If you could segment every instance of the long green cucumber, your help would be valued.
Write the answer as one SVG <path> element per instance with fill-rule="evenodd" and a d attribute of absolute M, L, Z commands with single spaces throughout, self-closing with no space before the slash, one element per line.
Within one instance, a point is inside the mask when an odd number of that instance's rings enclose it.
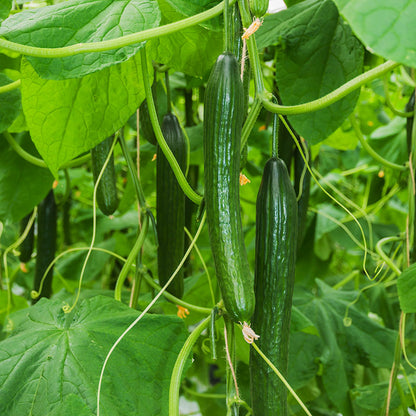
<path fill-rule="evenodd" d="M 157 207 L 158 261 L 159 280 L 161 287 L 166 283 L 182 259 L 184 254 L 185 197 L 185 196 L 166 158 L 160 148 L 158 148 L 157 155 Z M 164 138 L 182 170 L 185 171 L 186 167 L 186 157 L 187 151 L 186 142 L 178 120 L 174 114 L 169 113 L 164 116 L 161 128 Z M 170 285 L 167 290 L 175 296 L 180 298 L 183 294 L 183 270 L 181 270 Z"/>
<path fill-rule="evenodd" d="M 260 337 L 256 342 L 262 351 L 285 376 L 287 375 L 289 330 L 294 283 L 295 263 L 297 239 L 297 208 L 296 197 L 285 163 L 280 159 L 273 157 L 266 163 L 256 203 L 256 223 L 255 286 L 256 306 L 252 321 L 252 328 Z M 269 367 L 255 351 L 251 349 L 250 356 L 250 369 L 253 416 L 287 416 L 287 391 L 285 387 Z"/>
<path fill-rule="evenodd" d="M 110 159 L 104 171 L 99 183 L 96 196 L 97 198 L 97 204 L 100 210 L 106 215 L 112 215 L 118 207 L 119 201 L 117 194 L 116 177 L 113 154 Z M 110 136 L 91 150 L 92 166 L 94 181 L 95 184 L 111 148 L 114 138 Z"/>
<path fill-rule="evenodd" d="M 46 270 L 55 257 L 57 229 L 57 209 L 53 192 L 52 189 L 38 207 L 37 228 L 36 261 L 34 283 L 34 289 L 39 293 L 41 281 Z M 50 297 L 52 293 L 53 268 L 51 268 L 43 282 L 42 289 L 38 298 L 45 297 Z"/>
<path fill-rule="evenodd" d="M 245 246 L 240 213 L 239 194 L 239 183 L 241 136 L 243 118 L 244 96 L 238 63 L 234 55 L 226 52 L 219 56 L 211 72 L 205 94 L 204 117 L 204 162 L 205 202 L 210 240 L 216 271 L 217 278 L 226 309 L 234 321 L 249 322 L 254 310 L 254 302 L 253 277 L 250 271 Z"/>

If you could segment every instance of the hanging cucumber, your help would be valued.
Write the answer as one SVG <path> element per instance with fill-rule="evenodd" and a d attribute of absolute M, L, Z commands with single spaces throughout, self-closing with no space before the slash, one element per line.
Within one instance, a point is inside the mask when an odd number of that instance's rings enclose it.
<path fill-rule="evenodd" d="M 233 54 L 226 52 L 219 56 L 213 68 L 206 88 L 204 112 L 204 156 L 205 202 L 211 246 L 218 280 L 225 306 L 231 317 L 236 321 L 249 321 L 254 310 L 253 276 L 250 272 L 245 246 L 240 213 L 239 194 L 239 185 L 241 134 L 243 119 L 244 95 L 238 63 Z"/>
<path fill-rule="evenodd" d="M 157 214 L 158 253 L 158 262 L 159 282 L 162 287 L 168 280 L 179 264 L 184 254 L 185 197 L 185 196 L 166 158 L 160 148 L 158 148 L 157 155 L 157 204 L 156 208 Z M 187 151 L 186 142 L 178 120 L 175 115 L 170 112 L 164 116 L 161 128 L 162 132 L 167 144 L 175 157 L 183 172 L 186 168 L 186 157 Z M 173 295 L 180 298 L 183 294 L 183 270 L 181 270 L 167 289 Z"/>
<path fill-rule="evenodd" d="M 24 263 L 28 262 L 31 258 L 33 250 L 34 244 L 34 225 L 33 223 L 26 237 L 23 241 L 19 247 L 20 253 L 19 258 L 20 262 Z M 32 212 L 22 219 L 20 223 L 20 236 L 24 232 L 27 226 L 29 221 L 33 214 L 33 210 Z"/>
<path fill-rule="evenodd" d="M 309 202 L 310 190 L 311 176 L 309 170 L 305 167 L 305 162 L 296 146 L 294 157 L 294 189 L 298 199 L 297 203 L 298 207 L 298 236 L 297 249 L 300 249 L 303 242 L 306 231 L 307 221 L 307 214 Z M 305 140 L 303 148 L 306 158 L 310 161 L 310 150 L 308 145 Z M 300 198 L 298 197 L 300 193 Z"/>
<path fill-rule="evenodd" d="M 118 206 L 119 200 L 117 195 L 116 178 L 113 155 L 112 154 L 104 171 L 97 189 L 97 204 L 100 210 L 106 215 L 110 215 L 114 213 Z M 110 136 L 91 150 L 92 166 L 94 181 L 95 184 L 111 148 L 114 138 Z"/>
<path fill-rule="evenodd" d="M 57 228 L 57 210 L 53 191 L 51 190 L 43 201 L 38 206 L 37 226 L 36 263 L 35 267 L 34 288 L 38 293 L 40 290 L 40 294 L 38 298 L 45 297 L 50 298 L 52 291 L 53 267 L 48 273 L 42 285 L 42 290 L 40 287 L 42 278 L 48 267 L 55 257 Z"/>
<path fill-rule="evenodd" d="M 256 204 L 256 223 L 255 286 L 256 306 L 252 321 L 252 326 L 256 333 L 260 335 L 257 344 L 262 351 L 285 376 L 287 375 L 289 330 L 294 282 L 296 245 L 297 241 L 297 206 L 295 193 L 285 163 L 280 159 L 272 157 L 265 166 Z M 270 368 L 256 352 L 251 349 L 250 356 L 250 372 L 253 416 L 287 416 L 287 390 Z"/>
<path fill-rule="evenodd" d="M 250 0 L 249 2 L 250 8 L 250 10 L 255 17 L 260 18 L 264 15 L 265 15 L 268 9 L 269 4 L 269 0 Z"/>

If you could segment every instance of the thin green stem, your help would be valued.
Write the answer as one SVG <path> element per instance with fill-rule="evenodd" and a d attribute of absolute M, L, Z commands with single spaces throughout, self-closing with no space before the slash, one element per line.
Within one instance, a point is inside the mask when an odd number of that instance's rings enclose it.
<path fill-rule="evenodd" d="M 408 166 L 400 165 L 389 161 L 385 159 L 374 150 L 368 143 L 364 137 L 354 115 L 351 115 L 349 118 L 352 126 L 356 135 L 365 151 L 375 160 L 387 167 L 395 170 L 404 171 L 408 171 Z"/>
<path fill-rule="evenodd" d="M 123 47 L 170 34 L 201 23 L 221 14 L 223 12 L 224 2 L 221 3 L 210 9 L 185 19 L 162 26 L 153 28 L 114 39 L 97 42 L 83 43 L 57 48 L 43 48 L 24 45 L 8 41 L 4 39 L 0 39 L 0 47 L 10 51 L 14 51 L 23 55 L 44 58 L 59 58 L 77 55 L 83 53 L 99 52 L 122 48 Z M 236 0 L 230 0 L 230 5 L 234 4 Z"/>
<path fill-rule="evenodd" d="M 307 113 L 319 110 L 327 107 L 343 98 L 363 85 L 373 80 L 398 67 L 400 64 L 389 60 L 382 64 L 354 78 L 328 94 L 320 98 L 310 102 L 292 106 L 285 106 L 272 103 L 269 98 L 269 94 L 263 90 L 260 96 L 264 106 L 268 111 L 275 112 L 279 114 L 290 115 Z"/>
<path fill-rule="evenodd" d="M 179 184 L 187 197 L 193 202 L 199 206 L 202 201 L 202 197 L 194 191 L 187 181 L 177 161 L 166 142 L 163 136 L 158 120 L 156 110 L 153 99 L 150 84 L 147 75 L 147 60 L 145 48 L 141 48 L 141 57 L 143 76 L 143 82 L 148 106 L 149 114 L 154 131 L 159 145 L 170 165 L 177 179 Z"/>
<path fill-rule="evenodd" d="M 290 393 L 295 399 L 304 411 L 308 416 L 312 416 L 308 409 L 307 409 L 305 405 L 280 372 L 274 365 L 264 354 L 255 343 L 254 341 L 251 345 L 269 366 L 273 371 L 279 378 L 289 391 Z"/>
<path fill-rule="evenodd" d="M 393 242 L 402 241 L 402 237 L 387 237 L 378 241 L 375 248 L 376 251 L 380 256 L 383 260 L 398 277 L 401 273 L 401 271 L 386 254 L 383 250 L 382 247 L 387 243 Z"/>
<path fill-rule="evenodd" d="M 166 71 L 165 74 L 166 93 L 167 99 L 167 112 L 169 115 L 172 111 L 171 93 L 170 88 L 169 75 L 169 71 Z"/>
<path fill-rule="evenodd" d="M 178 298 L 166 291 L 164 291 L 163 296 L 168 300 L 175 304 L 182 306 L 188 309 L 198 313 L 205 314 L 205 315 L 211 313 L 211 309 L 209 308 L 202 307 L 192 304 L 186 302 Z M 162 289 L 161 286 L 156 283 L 149 275 L 145 273 L 143 276 L 149 286 L 150 286 L 156 290 L 159 291 Z"/>
<path fill-rule="evenodd" d="M 279 116 L 276 114 L 274 114 L 273 117 L 272 136 L 272 157 L 278 158 L 278 134 L 279 120 Z M 302 190 L 302 188 L 300 185 L 300 190 Z"/>
<path fill-rule="evenodd" d="M 218 315 L 218 306 L 217 308 L 216 306 L 212 309 L 211 314 L 210 339 L 211 345 L 212 358 L 213 360 L 217 360 L 216 337 L 216 328 L 215 324 L 216 318 Z"/>
<path fill-rule="evenodd" d="M 191 395 L 196 397 L 200 397 L 210 399 L 225 399 L 227 395 L 223 394 L 216 394 L 210 393 L 198 392 L 187 387 L 183 384 L 182 385 L 182 389 L 187 393 Z"/>
<path fill-rule="evenodd" d="M 93 194 L 93 225 L 92 236 L 90 246 L 83 264 L 80 275 L 79 280 L 77 291 L 74 302 L 72 306 L 66 305 L 62 308 L 65 313 L 70 313 L 76 305 L 79 299 L 81 291 L 84 274 L 95 243 L 97 227 L 96 211 L 97 207 L 97 190 L 102 177 L 112 155 L 114 150 L 115 145 L 117 141 L 115 137 L 109 152 L 95 183 Z M 39 293 L 41 293 L 41 289 L 39 289 Z"/>
<path fill-rule="evenodd" d="M 172 275 L 163 287 L 154 298 L 146 307 L 142 312 L 129 326 L 120 336 L 115 342 L 109 351 L 104 361 L 101 371 L 98 385 L 97 394 L 97 416 L 101 415 L 100 414 L 100 400 L 101 388 L 105 370 L 106 367 L 111 355 L 117 346 L 128 332 L 139 322 L 157 301 L 162 295 L 173 280 L 184 263 L 187 258 L 200 234 L 205 223 L 206 218 L 206 214 L 204 214 L 194 239 L 190 244 L 182 260 Z M 180 379 L 180 374 L 179 377 L 179 381 L 177 385 L 179 391 Z M 221 301 L 218 305 L 218 307 L 222 307 Z M 207 318 L 209 324 L 210 316 Z M 170 416 L 174 413 L 169 413 Z M 179 400 L 179 397 L 176 399 Z"/>
<path fill-rule="evenodd" d="M 258 52 L 257 45 L 255 40 L 255 36 L 251 36 L 246 40 L 250 61 L 250 65 L 251 63 L 254 79 L 255 87 L 257 94 L 263 94 L 264 90 L 263 74 L 261 69 L 260 56 Z M 248 28 L 252 22 L 248 4 L 248 0 L 238 0 L 238 3 L 243 26 L 243 27 Z"/>
<path fill-rule="evenodd" d="M 388 82 L 389 80 L 387 76 L 386 75 L 383 79 L 383 83 L 385 99 L 385 103 L 387 106 L 392 112 L 395 115 L 406 118 L 411 117 L 415 114 L 412 112 L 405 112 L 395 108 L 393 104 L 390 99 L 389 90 L 389 86 Z"/>
<path fill-rule="evenodd" d="M 224 0 L 224 9 L 223 13 L 224 21 L 224 51 L 229 52 L 231 51 L 230 29 L 230 19 L 229 6 L 229 2 L 228 0 Z"/>
<path fill-rule="evenodd" d="M 135 190 L 141 209 L 146 209 L 146 202 L 143 190 L 137 173 L 137 169 L 135 168 L 134 163 L 131 157 L 124 138 L 121 134 L 118 139 L 124 157 L 127 163 L 127 165 L 130 175 L 133 180 L 135 186 Z"/>
<path fill-rule="evenodd" d="M 15 152 L 25 160 L 30 163 L 39 167 L 44 168 L 48 168 L 47 164 L 43 160 L 32 155 L 23 149 L 19 144 L 8 131 L 4 131 L 3 135 L 6 139 Z M 68 162 L 61 166 L 61 169 L 69 168 L 81 165 L 88 161 L 90 158 L 90 153 L 79 157 Z"/>
<path fill-rule="evenodd" d="M 213 289 L 212 284 L 212 280 L 207 266 L 199 249 L 196 243 L 194 247 L 194 248 L 197 253 L 199 257 L 205 272 L 206 273 L 209 287 L 212 301 L 213 305 L 215 305 L 215 298 Z M 185 226 L 185 232 L 191 241 L 193 238 L 191 234 L 187 228 Z"/>
<path fill-rule="evenodd" d="M 126 262 L 123 267 L 118 277 L 116 285 L 115 290 L 114 296 L 116 300 L 121 301 L 121 293 L 123 286 L 125 280 L 133 264 L 136 260 L 139 252 L 142 247 L 147 234 L 148 227 L 149 223 L 149 219 L 147 215 L 144 215 L 142 227 L 139 234 L 137 239 L 131 251 L 130 252 Z"/>
<path fill-rule="evenodd" d="M 20 87 L 21 83 L 21 80 L 19 79 L 9 84 L 2 86 L 0 86 L 0 94 L 8 92 L 16 89 Z"/>
<path fill-rule="evenodd" d="M 202 321 L 192 332 L 187 339 L 182 348 L 178 356 L 173 369 L 170 383 L 169 396 L 169 416 L 179 416 L 179 393 L 181 384 L 182 374 L 189 355 L 192 351 L 193 347 L 201 334 L 207 328 L 210 323 L 211 319 L 211 315 L 210 315 Z"/>
<path fill-rule="evenodd" d="M 35 207 L 32 214 L 29 219 L 24 231 L 17 240 L 4 250 L 3 257 L 4 276 L 5 278 L 7 293 L 7 300 L 6 319 L 8 318 L 12 305 L 12 291 L 8 271 L 7 257 L 8 253 L 18 247 L 23 243 L 27 236 L 35 220 L 37 213 L 37 207 Z M 0 222 L 0 236 L 3 231 L 3 224 L 4 223 Z"/>
<path fill-rule="evenodd" d="M 253 128 L 256 122 L 262 108 L 262 101 L 259 99 L 255 99 L 252 107 L 243 126 L 242 130 L 241 141 L 241 149 L 243 149 L 248 140 L 248 139 Z"/>

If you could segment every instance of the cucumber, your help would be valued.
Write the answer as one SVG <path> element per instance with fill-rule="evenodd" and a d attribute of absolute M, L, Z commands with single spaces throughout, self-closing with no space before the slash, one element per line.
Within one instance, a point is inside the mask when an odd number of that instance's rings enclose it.
<path fill-rule="evenodd" d="M 311 177 L 309 170 L 305 168 L 305 162 L 296 146 L 294 157 L 294 190 L 297 197 L 301 191 L 301 195 L 297 202 L 298 208 L 298 236 L 297 249 L 299 250 L 303 242 L 305 236 L 307 223 L 307 214 L 309 202 Z M 305 141 L 304 151 L 306 151 L 306 156 L 310 161 L 310 149 Z M 303 176 L 303 182 L 302 179 L 302 174 Z"/>
<path fill-rule="evenodd" d="M 157 214 L 158 256 L 158 263 L 159 281 L 161 286 L 165 285 L 180 262 L 184 254 L 185 197 L 185 196 L 166 158 L 160 148 L 158 148 L 157 155 L 157 186 L 156 190 L 157 196 L 156 208 Z M 164 116 L 161 128 L 164 138 L 182 170 L 185 171 L 186 167 L 186 159 L 187 151 L 186 142 L 178 120 L 174 114 L 169 113 Z M 181 270 L 167 289 L 170 293 L 179 298 L 183 296 L 183 270 Z"/>
<path fill-rule="evenodd" d="M 216 270 L 216 274 L 225 306 L 227 311 L 233 320 L 249 322 L 254 310 L 254 300 L 253 277 L 250 271 L 245 246 L 240 213 L 239 194 L 239 185 L 241 134 L 243 118 L 244 94 L 237 60 L 233 54 L 226 52 L 218 57 L 210 75 L 205 94 L 204 117 L 204 164 L 205 202 L 210 241 Z"/>
<path fill-rule="evenodd" d="M 249 2 L 251 14 L 252 13 L 255 17 L 259 18 L 265 15 L 268 9 L 269 4 L 269 0 L 250 0 Z"/>
<path fill-rule="evenodd" d="M 281 372 L 286 378 L 287 374 L 289 330 L 294 283 L 297 236 L 297 206 L 295 193 L 285 163 L 280 159 L 273 157 L 266 163 L 256 202 L 256 243 L 255 266 L 255 286 L 256 306 L 252 321 L 252 329 L 261 336 L 257 341 L 257 345 Z M 256 352 L 251 349 L 250 356 L 250 370 L 253 416 L 287 416 L 287 392 L 286 388 L 270 368 Z"/>
<path fill-rule="evenodd" d="M 110 215 L 114 213 L 118 207 L 119 201 L 117 194 L 116 180 L 116 176 L 114 164 L 114 158 L 112 154 L 104 171 L 97 189 L 97 205 L 104 215 Z M 91 150 L 92 166 L 94 181 L 95 184 L 107 157 L 112 145 L 114 138 L 110 136 Z"/>
<path fill-rule="evenodd" d="M 43 201 L 38 205 L 37 228 L 36 260 L 34 282 L 34 289 L 39 292 L 41 280 L 46 270 L 55 257 L 57 229 L 57 209 L 53 191 L 51 190 Z M 49 298 L 52 293 L 53 268 L 51 268 L 44 281 L 40 295 L 37 300 L 43 297 Z"/>
<path fill-rule="evenodd" d="M 31 258 L 33 250 L 34 244 L 34 225 L 33 223 L 26 237 L 23 241 L 19 247 L 20 253 L 19 258 L 20 262 L 24 263 L 28 262 Z M 33 211 L 22 219 L 20 223 L 20 236 L 24 232 L 32 215 L 33 215 Z"/>

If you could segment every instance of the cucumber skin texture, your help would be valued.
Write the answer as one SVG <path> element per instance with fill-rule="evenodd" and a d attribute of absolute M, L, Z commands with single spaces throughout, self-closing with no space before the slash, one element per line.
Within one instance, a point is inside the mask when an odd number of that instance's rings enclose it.
<path fill-rule="evenodd" d="M 110 215 L 114 213 L 118 207 L 119 201 L 117 194 L 116 180 L 116 176 L 114 164 L 114 158 L 112 154 L 104 171 L 97 189 L 96 198 L 97 196 L 97 205 L 104 215 Z M 91 149 L 92 167 L 94 182 L 95 184 L 97 180 L 103 165 L 107 157 L 113 142 L 113 137 L 111 136 Z"/>
<path fill-rule="evenodd" d="M 26 237 L 21 244 L 19 248 L 20 252 L 19 259 L 22 263 L 28 262 L 31 258 L 33 250 L 34 244 L 34 224 L 33 223 Z M 33 211 L 22 219 L 20 223 L 20 234 L 22 234 L 26 228 L 27 225 L 32 215 Z"/>
<path fill-rule="evenodd" d="M 259 18 L 263 16 L 267 11 L 268 10 L 269 0 L 250 0 L 249 5 L 250 5 L 250 9 L 251 11 L 254 16 Z"/>
<path fill-rule="evenodd" d="M 249 269 L 242 228 L 239 199 L 239 183 L 241 134 L 243 119 L 244 95 L 239 70 L 239 66 L 235 56 L 230 53 L 224 53 L 219 56 L 211 72 L 205 94 L 204 117 L 204 162 L 205 202 L 210 241 L 215 265 L 217 278 L 226 310 L 234 321 L 249 322 L 254 310 L 254 279 Z"/>
<path fill-rule="evenodd" d="M 156 204 L 157 220 L 158 246 L 158 269 L 160 286 L 163 286 L 168 280 L 182 259 L 184 254 L 184 247 L 185 241 L 184 237 L 185 215 L 185 196 L 167 160 L 162 151 L 158 147 L 157 154 L 157 182 L 156 186 L 157 200 Z M 174 114 L 168 114 L 164 116 L 161 128 L 164 137 L 169 147 L 176 159 L 183 172 L 186 170 L 186 160 L 187 150 L 186 143 L 183 132 L 177 119 Z M 184 290 L 183 275 L 183 269 L 181 269 L 167 289 L 168 292 L 181 299 Z"/>
<path fill-rule="evenodd" d="M 289 331 L 295 272 L 297 233 L 297 205 L 295 193 L 285 163 L 280 159 L 272 158 L 266 163 L 258 194 L 256 206 L 256 251 L 255 282 L 256 306 L 252 321 L 252 328 L 260 337 L 256 342 L 259 347 L 281 372 L 286 378 L 288 365 L 288 351 Z M 250 355 L 250 369 L 253 416 L 287 416 L 287 390 L 275 374 L 255 351 L 251 348 Z"/>
<path fill-rule="evenodd" d="M 297 203 L 298 207 L 298 238 L 297 249 L 299 250 L 302 245 L 305 235 L 306 231 L 307 219 L 307 214 L 309 203 L 310 192 L 311 176 L 309 170 L 306 170 L 303 181 L 302 186 L 302 193 L 300 198 Z M 305 166 L 305 163 L 298 149 L 296 147 L 294 158 L 294 187 L 296 196 L 299 194 L 301 182 L 302 173 Z M 310 150 L 308 145 L 306 147 L 310 161 Z"/>
<path fill-rule="evenodd" d="M 35 268 L 34 286 L 35 290 L 39 289 L 41 280 L 46 270 L 55 257 L 57 229 L 57 209 L 52 189 L 38 207 L 37 224 L 37 252 Z M 34 303 L 42 297 L 50 298 L 52 291 L 53 266 L 45 279 L 41 293 L 38 299 L 33 302 Z"/>

